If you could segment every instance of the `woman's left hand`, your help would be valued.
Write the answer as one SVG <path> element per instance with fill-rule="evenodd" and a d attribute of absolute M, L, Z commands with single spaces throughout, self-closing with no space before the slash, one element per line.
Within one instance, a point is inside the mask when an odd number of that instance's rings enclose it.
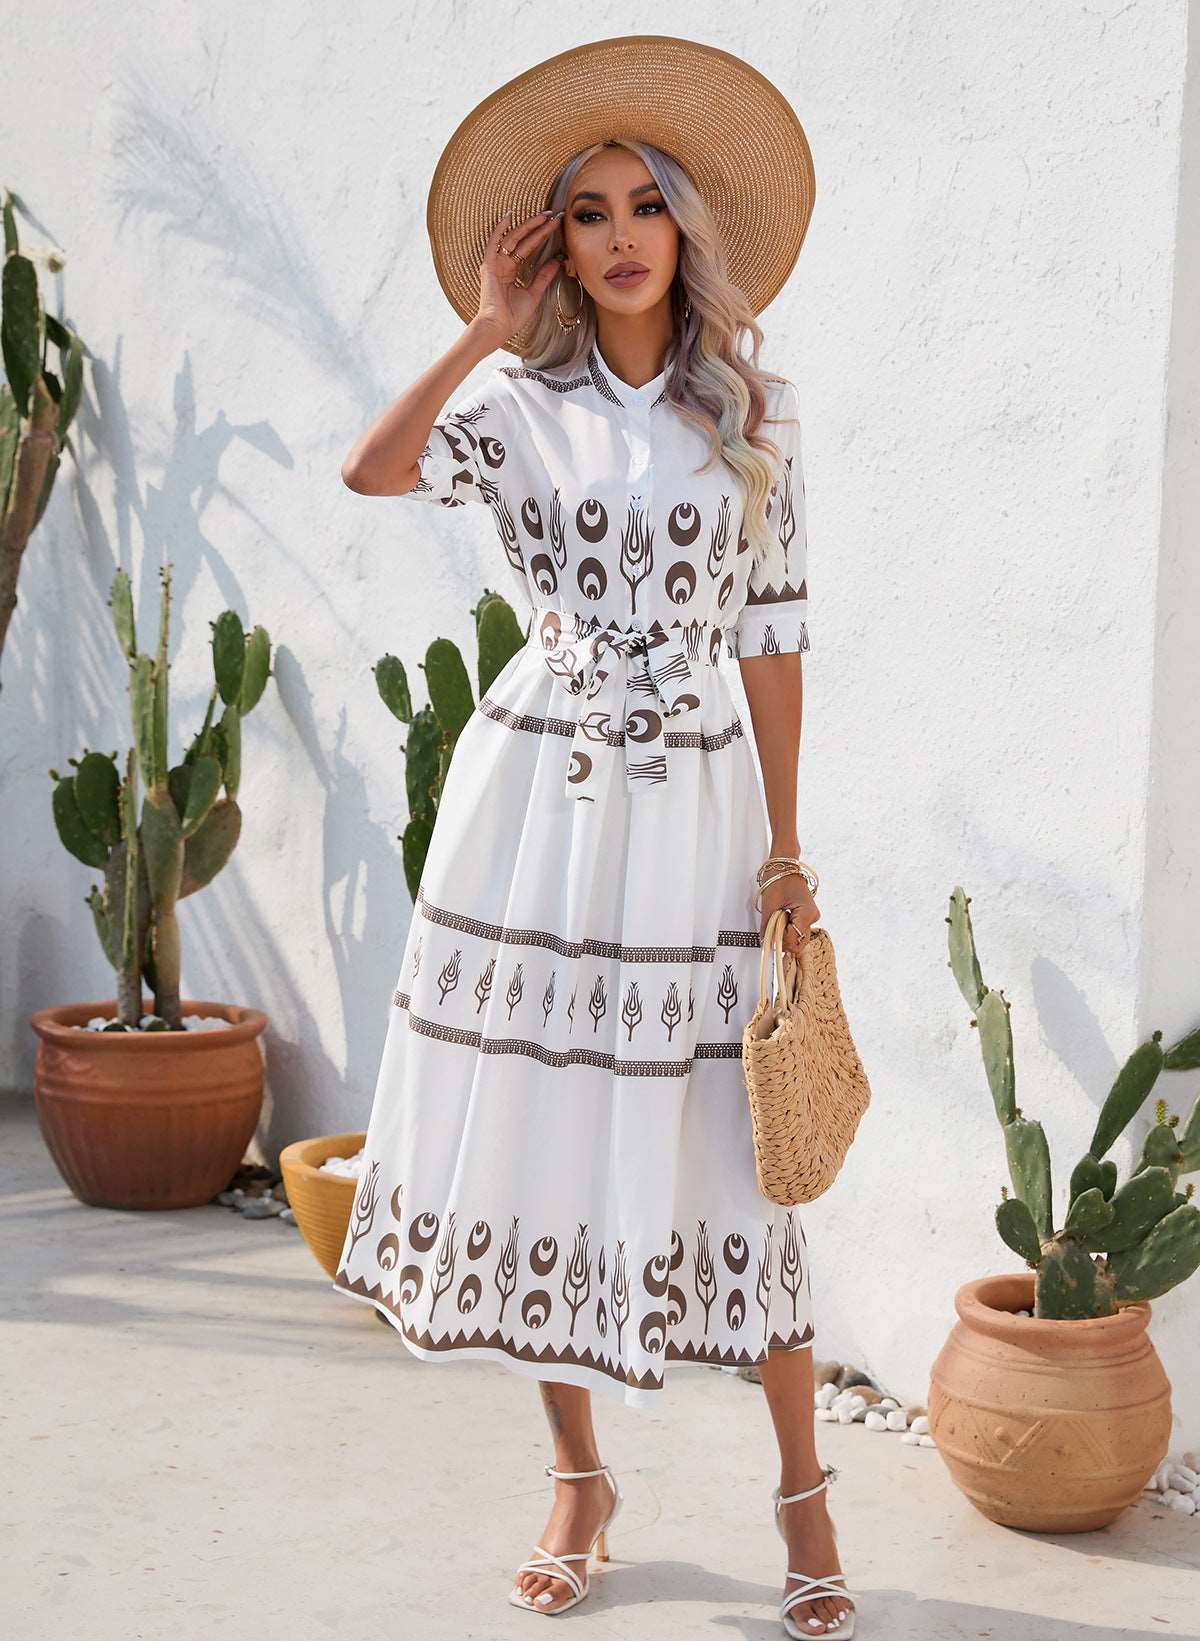
<path fill-rule="evenodd" d="M 760 938 L 765 929 L 767 919 L 772 911 L 780 907 L 792 907 L 790 918 L 784 929 L 783 944 L 785 951 L 798 956 L 801 944 L 809 938 L 811 926 L 819 920 L 820 913 L 807 881 L 802 874 L 796 873 L 775 879 L 762 894 L 760 905 Z"/>

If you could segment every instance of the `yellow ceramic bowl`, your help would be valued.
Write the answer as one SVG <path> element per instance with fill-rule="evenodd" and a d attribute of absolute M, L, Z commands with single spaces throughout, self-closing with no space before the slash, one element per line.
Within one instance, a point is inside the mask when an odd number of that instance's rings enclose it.
<path fill-rule="evenodd" d="M 320 1164 L 332 1156 L 354 1156 L 365 1141 L 365 1131 L 316 1137 L 292 1142 L 280 1153 L 280 1165 L 289 1203 L 305 1240 L 319 1263 L 331 1278 L 336 1274 L 337 1264 L 345 1239 L 359 1179 L 321 1171 Z"/>

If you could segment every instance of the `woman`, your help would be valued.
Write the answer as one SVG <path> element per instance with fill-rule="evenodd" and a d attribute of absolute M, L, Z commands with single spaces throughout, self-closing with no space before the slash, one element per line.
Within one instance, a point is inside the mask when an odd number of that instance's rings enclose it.
<path fill-rule="evenodd" d="M 759 1364 L 782 1460 L 774 1514 L 790 1555 L 781 1613 L 788 1635 L 851 1635 L 854 1618 L 839 1566 L 814 1442 L 811 1295 L 800 1215 L 758 1191 L 739 1039 L 757 1000 L 762 924 L 776 906 L 790 909 L 785 948 L 795 955 L 819 915 L 795 827 L 802 652 L 808 650 L 804 496 L 795 388 L 757 367 L 758 312 L 791 271 L 812 206 L 811 157 L 792 109 L 754 69 L 712 48 L 660 37 L 627 37 L 566 52 L 499 89 L 459 127 L 438 164 L 428 214 L 439 278 L 466 325 L 461 337 L 358 439 L 342 470 L 356 492 L 490 507 L 516 587 L 534 608 L 527 641 L 498 673 L 459 734 L 440 800 L 391 1013 L 359 1188 L 334 1287 L 375 1305 L 422 1360 L 488 1359 L 537 1378 L 555 1449 L 553 1510 L 533 1556 L 520 1566 L 509 1600 L 537 1612 L 561 1614 L 587 1594 L 586 1569 L 622 1499 L 592 1429 L 592 1389 L 644 1407 L 660 1402 L 668 1360 Z M 739 661 L 765 788 L 769 846 L 750 747 L 719 664 L 722 647 Z M 441 416 L 467 375 L 500 347 L 517 355 Z M 498 211 L 505 198 L 542 194 L 537 215 Z"/>

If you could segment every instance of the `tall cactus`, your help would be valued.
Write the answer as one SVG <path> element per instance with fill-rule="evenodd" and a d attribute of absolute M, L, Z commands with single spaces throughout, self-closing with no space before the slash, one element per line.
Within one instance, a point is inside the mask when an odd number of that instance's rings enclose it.
<path fill-rule="evenodd" d="M 24 550 L 49 501 L 69 428 L 78 407 L 82 386 L 82 347 L 78 335 L 41 307 L 35 261 L 43 261 L 52 272 L 62 267 L 62 257 L 53 252 L 36 258 L 21 254 L 11 193 L 5 191 L 2 204 L 4 258 L 0 289 L 0 336 L 6 380 L 0 384 L 0 655 L 17 601 L 17 584 Z M 48 368 L 47 355 L 50 344 L 60 351 L 60 373 Z"/>
<path fill-rule="evenodd" d="M 53 817 L 63 845 L 83 863 L 104 869 L 104 887 L 94 885 L 87 898 L 102 949 L 117 973 L 117 1014 L 109 1029 L 135 1029 L 139 1025 L 143 977 L 155 994 L 153 1029 L 183 1029 L 180 1007 L 181 946 L 176 903 L 208 883 L 229 860 L 241 831 L 241 813 L 237 801 L 241 761 L 241 721 L 259 701 L 270 672 L 270 640 L 260 625 L 247 636 L 236 613 L 226 610 L 211 624 L 215 681 L 202 725 L 178 766 L 169 766 L 169 634 L 171 565 L 161 569 L 160 622 L 155 656 L 138 651 L 130 583 L 123 569 L 114 576 L 109 601 L 118 642 L 128 666 L 133 745 L 126 756 L 123 779 L 115 756 L 86 750 L 69 776 L 51 769 Z M 224 706 L 220 719 L 212 717 L 218 698 Z M 139 779 L 144 788 L 139 820 Z"/>
<path fill-rule="evenodd" d="M 409 818 L 401 838 L 402 856 L 409 895 L 415 903 L 443 787 L 458 738 L 475 707 L 468 672 L 459 649 L 451 640 L 437 638 L 429 646 L 423 663 L 431 704 L 414 713 L 406 670 L 400 659 L 388 653 L 373 668 L 380 697 L 396 718 L 410 727 L 405 750 Z M 512 608 L 501 595 L 486 590 L 474 609 L 478 648 L 477 675 L 480 698 L 510 659 L 527 642 Z"/>
<path fill-rule="evenodd" d="M 973 1013 L 995 1111 L 1003 1132 L 1013 1194 L 1003 1185 L 995 1219 L 1000 1238 L 1036 1272 L 1034 1315 L 1067 1320 L 1110 1315 L 1123 1303 L 1158 1297 L 1200 1269 L 1200 1209 L 1192 1204 L 1193 1182 L 1182 1193 L 1175 1188 L 1180 1174 L 1200 1169 L 1200 1097 L 1180 1134 L 1178 1116 L 1167 1117 L 1165 1099 L 1155 1101 L 1155 1123 L 1147 1130 L 1138 1160 L 1125 1184 L 1118 1186 L 1116 1164 L 1104 1155 L 1141 1109 L 1162 1072 L 1200 1068 L 1200 1027 L 1164 1051 L 1159 1030 L 1133 1052 L 1120 1070 L 1097 1117 L 1089 1148 L 1071 1173 L 1064 1226 L 1054 1230 L 1049 1150 L 1040 1124 L 1024 1117 L 1016 1103 L 1009 1004 L 983 982 L 965 892 L 956 886 L 949 903 L 949 968 Z"/>

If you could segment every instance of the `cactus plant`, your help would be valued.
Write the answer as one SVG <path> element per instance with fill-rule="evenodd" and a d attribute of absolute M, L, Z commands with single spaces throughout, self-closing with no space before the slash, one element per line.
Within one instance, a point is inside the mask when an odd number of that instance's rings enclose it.
<path fill-rule="evenodd" d="M 1123 1304 L 1155 1298 L 1187 1279 L 1200 1265 L 1200 1209 L 1192 1203 L 1193 1183 L 1178 1191 L 1178 1176 L 1200 1168 L 1200 1097 L 1181 1132 L 1163 1097 L 1155 1100 L 1155 1118 L 1128 1179 L 1118 1187 L 1116 1163 L 1104 1156 L 1142 1108 L 1162 1072 L 1200 1068 L 1200 1027 L 1164 1051 L 1159 1030 L 1134 1050 L 1120 1070 L 1100 1110 L 1088 1148 L 1070 1175 L 1066 1216 L 1060 1229 L 1054 1229 L 1049 1149 L 1040 1123 L 1024 1117 L 1016 1100 L 1008 1001 L 983 982 L 969 911 L 970 898 L 957 886 L 949 899 L 949 968 L 974 1014 L 986 1075 L 1004 1138 L 1013 1196 L 1004 1185 L 994 1221 L 1002 1240 L 1036 1272 L 1034 1316 L 1073 1320 L 1111 1315 Z"/>
<path fill-rule="evenodd" d="M 79 337 L 61 321 L 43 311 L 35 263 L 42 260 L 52 273 L 63 267 L 63 259 L 56 251 L 32 256 L 21 254 L 11 193 L 5 192 L 2 204 L 4 259 L 0 287 L 0 338 L 6 380 L 0 384 L 0 654 L 17 601 L 17 585 L 23 552 L 49 501 L 69 429 L 81 397 L 83 352 Z M 47 350 L 52 343 L 60 351 L 60 374 L 47 365 Z"/>
<path fill-rule="evenodd" d="M 241 722 L 261 698 L 270 670 L 270 640 L 262 626 L 245 635 L 239 616 L 227 609 L 211 624 L 215 681 L 202 725 L 177 766 L 168 765 L 168 720 L 170 564 L 162 568 L 158 645 L 154 657 L 138 651 L 130 583 L 123 569 L 114 576 L 109 601 L 118 642 L 128 664 L 133 741 L 121 772 L 115 755 L 86 750 L 66 776 L 51 768 L 53 816 L 62 844 L 84 864 L 104 870 L 104 886 L 94 885 L 87 898 L 104 955 L 117 972 L 117 1013 L 108 1030 L 139 1028 L 143 977 L 154 992 L 154 1012 L 146 1029 L 181 1030 L 178 901 L 209 883 L 229 860 L 241 831 L 241 813 L 237 801 L 241 762 Z M 224 710 L 214 723 L 218 697 Z M 139 778 L 145 789 L 139 810 Z"/>
<path fill-rule="evenodd" d="M 475 708 L 467 668 L 456 644 L 438 637 L 429 645 L 423 665 L 430 698 L 429 705 L 414 713 L 406 671 L 400 659 L 388 653 L 373 668 L 379 695 L 395 717 L 410 727 L 405 749 L 409 819 L 400 838 L 407 888 L 415 903 L 446 776 L 459 735 Z M 477 676 L 480 699 L 529 636 L 523 633 L 511 605 L 499 594 L 486 590 L 474 609 L 478 647 Z"/>

